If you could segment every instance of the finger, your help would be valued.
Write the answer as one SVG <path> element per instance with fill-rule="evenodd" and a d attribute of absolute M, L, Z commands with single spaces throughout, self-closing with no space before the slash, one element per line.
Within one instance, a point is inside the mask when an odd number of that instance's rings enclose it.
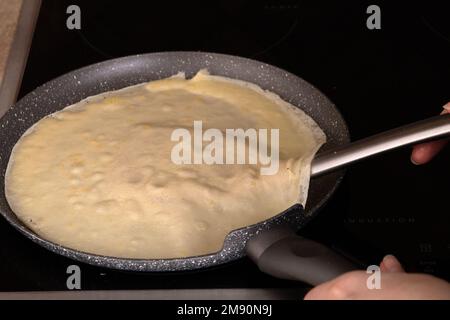
<path fill-rule="evenodd" d="M 382 272 L 404 272 L 404 270 L 401 264 L 395 256 L 391 255 L 386 255 L 383 259 L 380 265 L 380 268 Z"/>
<path fill-rule="evenodd" d="M 450 283 L 444 280 L 439 279 L 429 275 L 419 274 L 409 274 L 404 272 L 396 273 L 393 272 L 381 273 L 381 287 L 369 289 L 367 285 L 367 281 L 369 275 L 362 271 L 357 271 L 348 273 L 328 282 L 318 286 L 310 291 L 304 299 L 308 300 L 370 300 L 381 299 L 385 300 L 424 299 L 450 299 Z"/>
<path fill-rule="evenodd" d="M 435 141 L 421 144 L 414 146 L 411 157 L 411 162 L 416 165 L 421 165 L 427 163 L 432 159 L 444 148 L 448 141 L 446 140 Z"/>
<path fill-rule="evenodd" d="M 415 145 L 413 149 L 411 156 L 411 161 L 413 164 L 420 165 L 424 164 L 428 162 L 438 154 L 444 147 L 447 144 L 448 140 L 441 140 Z M 450 103 L 447 103 L 444 107 L 444 109 L 441 114 L 450 113 Z"/>
<path fill-rule="evenodd" d="M 308 292 L 304 299 L 307 300 L 342 300 L 351 299 L 356 292 L 361 292 L 367 290 L 366 285 L 367 274 L 362 271 L 354 271 L 342 275 L 332 280 L 317 286 Z"/>
<path fill-rule="evenodd" d="M 448 111 L 450 111 L 450 102 L 447 103 L 447 104 L 443 106 L 444 109 Z"/>

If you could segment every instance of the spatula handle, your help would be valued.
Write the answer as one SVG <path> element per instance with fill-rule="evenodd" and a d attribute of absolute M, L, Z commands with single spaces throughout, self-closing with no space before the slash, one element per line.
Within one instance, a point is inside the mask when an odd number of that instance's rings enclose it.
<path fill-rule="evenodd" d="M 391 150 L 401 147 L 429 140 L 441 138 L 445 138 L 450 136 L 450 113 L 445 115 L 437 116 L 420 121 L 384 132 L 367 138 L 362 139 L 344 146 L 318 154 L 313 161 L 311 167 L 311 176 L 314 177 L 330 172 L 343 167 L 360 160 Z"/>
<path fill-rule="evenodd" d="M 268 231 L 264 231 L 252 237 L 246 244 L 246 251 L 248 255 L 258 266 L 261 271 L 276 277 L 284 279 L 302 281 L 311 285 L 315 286 L 333 279 L 347 272 L 359 269 L 361 266 L 357 265 L 340 254 L 320 243 L 298 236 L 293 230 L 286 226 L 275 227 Z"/>

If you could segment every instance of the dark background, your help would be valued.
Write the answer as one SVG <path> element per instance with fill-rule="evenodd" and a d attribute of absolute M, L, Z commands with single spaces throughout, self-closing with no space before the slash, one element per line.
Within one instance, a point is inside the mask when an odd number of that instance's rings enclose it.
<path fill-rule="evenodd" d="M 337 105 L 347 121 L 353 140 L 439 113 L 443 105 L 450 100 L 450 19 L 444 2 L 378 1 L 244 1 L 101 1 L 44 0 L 21 90 L 21 96 L 51 79 L 79 67 L 111 58 L 140 53 L 177 50 L 209 51 L 238 55 L 260 60 L 288 70 L 318 87 Z M 422 167 L 413 166 L 409 160 L 409 148 L 384 155 L 352 166 L 338 191 L 317 217 L 300 233 L 346 252 L 367 264 L 378 264 L 385 253 L 396 254 L 408 271 L 431 273 L 450 280 L 450 221 L 449 208 L 450 154 L 447 149 L 431 163 Z M 198 272 L 171 274 L 131 274 L 101 269 L 75 262 L 46 251 L 26 239 L 1 219 L 0 224 L 0 291 L 66 289 L 66 267 L 76 263 L 82 268 L 82 288 L 87 289 L 265 287 L 305 287 L 300 283 L 278 280 L 263 274 L 247 259 L 217 269 Z M 66 29 L 66 9 L 71 3 L 81 6 L 82 28 L 79 32 Z M 368 30 L 366 26 L 366 9 L 371 3 L 381 6 L 381 30 Z"/>

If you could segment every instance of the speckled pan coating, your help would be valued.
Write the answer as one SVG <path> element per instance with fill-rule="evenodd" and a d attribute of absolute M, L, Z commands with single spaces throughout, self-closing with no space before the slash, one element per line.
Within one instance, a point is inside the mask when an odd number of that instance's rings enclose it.
<path fill-rule="evenodd" d="M 7 221 L 33 241 L 58 254 L 89 264 L 116 269 L 134 271 L 181 271 L 205 268 L 233 261 L 245 255 L 245 242 L 256 233 L 267 230 L 276 225 L 287 224 L 298 230 L 311 218 L 333 193 L 342 178 L 342 172 L 314 179 L 311 184 L 308 203 L 305 211 L 301 206 L 295 206 L 271 219 L 261 223 L 231 232 L 225 240 L 223 249 L 216 254 L 180 259 L 144 260 L 115 258 L 89 254 L 63 247 L 43 239 L 25 226 L 10 209 L 4 194 L 4 176 L 12 148 L 24 132 L 36 122 L 45 116 L 92 95 L 174 75 L 180 71 L 185 72 L 187 77 L 192 77 L 199 69 L 207 68 L 211 74 L 238 79 L 254 83 L 281 96 L 285 100 L 302 109 L 316 121 L 327 135 L 328 141 L 323 150 L 348 143 L 349 137 L 346 124 L 333 104 L 319 91 L 311 85 L 298 77 L 281 69 L 256 61 L 244 58 L 220 54 L 197 52 L 161 52 L 120 58 L 85 67 L 62 76 L 43 85 L 27 95 L 8 111 L 0 121 L 0 168 L 1 172 L 0 187 L 0 211 Z"/>

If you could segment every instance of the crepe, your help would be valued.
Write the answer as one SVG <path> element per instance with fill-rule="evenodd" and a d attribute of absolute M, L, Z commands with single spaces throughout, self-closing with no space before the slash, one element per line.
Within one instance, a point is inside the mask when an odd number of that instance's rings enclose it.
<path fill-rule="evenodd" d="M 246 82 L 210 75 L 204 70 L 191 79 L 186 79 L 182 73 L 166 79 L 142 84 L 88 98 L 40 120 L 22 136 L 14 148 L 9 162 L 5 179 L 5 193 L 10 207 L 23 222 L 41 237 L 69 248 L 100 255 L 128 258 L 154 259 L 189 257 L 217 252 L 222 248 L 224 239 L 230 231 L 268 219 L 297 203 L 305 204 L 310 176 L 310 164 L 315 153 L 325 141 L 325 135 L 314 121 L 299 109 L 282 100 L 276 95 Z M 171 157 L 176 141 L 171 140 L 174 130 L 182 128 L 193 134 L 193 121 L 202 121 L 203 130 L 214 128 L 222 132 L 232 128 L 279 129 L 279 169 L 275 175 L 261 175 L 262 164 L 176 164 Z"/>

